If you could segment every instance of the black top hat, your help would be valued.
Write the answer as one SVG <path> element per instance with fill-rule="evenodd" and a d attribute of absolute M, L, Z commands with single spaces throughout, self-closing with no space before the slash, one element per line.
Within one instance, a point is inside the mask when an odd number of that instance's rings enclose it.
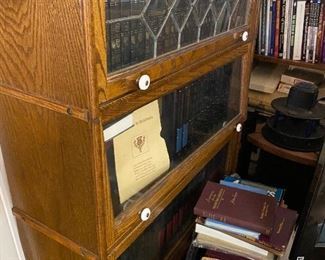
<path fill-rule="evenodd" d="M 319 104 L 318 101 L 318 87 L 312 83 L 304 82 L 299 82 L 290 88 L 288 97 L 278 98 L 273 100 L 271 104 L 273 108 L 283 114 L 294 118 L 303 119 L 317 120 L 325 118 L 325 105 Z"/>

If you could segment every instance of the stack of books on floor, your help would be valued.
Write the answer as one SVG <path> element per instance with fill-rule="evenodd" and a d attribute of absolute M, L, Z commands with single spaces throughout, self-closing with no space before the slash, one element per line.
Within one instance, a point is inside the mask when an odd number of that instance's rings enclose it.
<path fill-rule="evenodd" d="M 284 207 L 283 198 L 284 190 L 232 177 L 227 177 L 219 183 L 208 182 L 205 187 L 194 209 L 194 213 L 197 217 L 195 227 L 195 235 L 190 249 L 188 253 L 187 259 L 218 259 L 222 260 L 235 259 L 274 259 L 285 254 L 290 239 L 294 231 L 298 215 L 296 211 Z"/>

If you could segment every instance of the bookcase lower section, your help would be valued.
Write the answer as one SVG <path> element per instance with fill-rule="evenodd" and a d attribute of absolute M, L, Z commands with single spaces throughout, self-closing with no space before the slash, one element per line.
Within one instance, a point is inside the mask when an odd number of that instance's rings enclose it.
<path fill-rule="evenodd" d="M 186 255 L 189 244 L 179 244 L 179 241 L 187 237 L 189 232 L 193 231 L 192 227 L 196 217 L 193 214 L 193 208 L 201 192 L 203 187 L 207 180 L 218 180 L 223 176 L 227 158 L 228 145 L 226 145 L 187 186 L 143 233 L 118 259 L 120 260 L 135 259 L 144 259 L 148 260 L 163 259 L 171 259 L 170 257 L 177 254 L 179 259 Z"/>
<path fill-rule="evenodd" d="M 24 223 L 20 221 L 17 222 L 18 225 L 20 238 L 22 243 L 25 256 L 26 259 L 43 259 L 54 260 L 58 259 L 75 260 L 81 260 L 85 258 L 77 254 L 53 240 L 48 238 L 48 237 L 33 229 Z M 37 248 L 34 246 L 37 245 Z"/>

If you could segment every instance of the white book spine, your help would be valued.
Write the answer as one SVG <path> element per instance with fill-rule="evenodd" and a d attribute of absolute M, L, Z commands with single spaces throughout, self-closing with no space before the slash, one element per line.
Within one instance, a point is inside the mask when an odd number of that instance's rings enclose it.
<path fill-rule="evenodd" d="M 312 59 L 312 63 L 315 63 L 316 59 L 316 51 L 317 39 L 318 27 L 316 27 L 314 28 L 313 43 L 313 52 Z"/>
<path fill-rule="evenodd" d="M 261 255 L 266 256 L 268 255 L 268 251 L 253 245 L 249 243 L 222 232 L 205 226 L 201 224 L 196 223 L 195 230 L 195 232 L 199 233 L 222 240 L 234 245 L 246 248 L 246 249 Z"/>
<path fill-rule="evenodd" d="M 304 23 L 305 9 L 306 1 L 298 1 L 297 4 L 296 22 L 295 31 L 294 51 L 293 56 L 293 60 L 301 60 L 302 47 L 304 28 Z"/>
<path fill-rule="evenodd" d="M 290 47 L 290 35 L 287 33 L 291 32 L 290 26 L 291 22 L 290 11 L 290 7 L 293 3 L 293 1 L 291 0 L 287 0 L 286 3 L 285 17 L 284 34 L 283 52 L 283 59 L 287 59 L 288 57 L 287 48 L 288 44 Z M 289 41 L 289 45 L 288 43 Z"/>

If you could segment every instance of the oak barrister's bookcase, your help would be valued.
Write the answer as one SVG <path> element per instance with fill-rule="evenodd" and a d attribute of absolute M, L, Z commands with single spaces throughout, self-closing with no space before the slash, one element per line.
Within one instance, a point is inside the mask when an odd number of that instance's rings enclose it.
<path fill-rule="evenodd" d="M 256 31 L 258 0 L 139 0 L 39 1 L 33 0 L 15 1 L 9 0 L 0 2 L 0 140 L 13 201 L 13 213 L 17 219 L 21 241 L 27 259 L 130 259 L 141 258 L 141 240 L 145 239 L 155 253 L 147 254 L 148 258 L 172 258 L 186 249 L 185 237 L 191 233 L 190 224 L 185 228 L 190 211 L 188 203 L 210 169 L 222 166 L 222 172 L 231 172 L 235 165 L 239 136 L 235 126 L 246 119 L 247 91 Z M 147 131 L 141 136 L 131 131 L 147 130 L 152 126 L 138 127 L 136 123 L 154 118 L 155 135 Z M 134 161 L 144 153 L 149 154 L 149 164 L 138 164 Z M 132 149 L 123 143 L 132 136 Z M 155 252 L 153 243 L 158 243 L 160 247 Z M 167 228 L 171 218 L 176 220 Z M 159 243 L 155 234 L 160 234 Z M 142 121 L 141 116 L 150 118 Z M 168 240 L 174 240 L 167 246 Z"/>

